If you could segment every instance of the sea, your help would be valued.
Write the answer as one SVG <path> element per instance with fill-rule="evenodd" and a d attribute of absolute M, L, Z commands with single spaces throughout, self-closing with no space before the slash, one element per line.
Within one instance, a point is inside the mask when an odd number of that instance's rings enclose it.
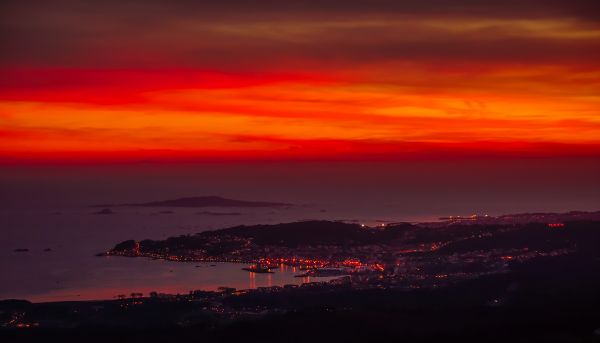
<path fill-rule="evenodd" d="M 223 286 L 239 289 L 248 289 L 318 281 L 327 281 L 332 278 L 294 277 L 303 272 L 283 265 L 272 274 L 256 274 L 241 270 L 246 264 L 223 263 L 176 262 L 143 258 L 119 257 L 100 257 L 95 254 L 107 251 L 117 243 L 130 239 L 164 239 L 171 236 L 184 235 L 238 225 L 269 224 L 311 219 L 331 219 L 329 215 L 312 207 L 280 209 L 244 208 L 212 208 L 209 212 L 205 209 L 173 208 L 120 207 L 112 208 L 113 214 L 95 214 L 102 209 L 87 207 L 46 210 L 5 210 L 0 213 L 2 225 L 2 240 L 0 248 L 0 299 L 24 299 L 34 302 L 112 299 L 120 295 L 128 295 L 135 292 L 147 295 L 151 292 L 174 294 L 186 294 L 193 290 L 214 290 Z M 364 221 L 375 225 L 378 220 L 370 218 Z"/>
<path fill-rule="evenodd" d="M 389 163 L 354 162 L 342 163 L 209 163 L 175 166 L 145 162 L 134 165 L 103 166 L 41 165 L 0 167 L 0 299 L 24 299 L 36 302 L 107 299 L 123 294 L 156 292 L 185 295 L 191 290 L 214 290 L 222 286 L 241 289 L 326 280 L 318 278 L 296 278 L 298 271 L 284 267 L 272 274 L 254 274 L 241 270 L 242 264 L 170 262 L 143 258 L 97 257 L 96 253 L 105 252 L 124 240 L 159 239 L 240 225 L 271 224 L 313 219 L 338 220 L 374 225 L 402 221 L 414 222 L 435 220 L 440 216 L 480 214 L 492 215 L 525 212 L 584 210 L 599 210 L 600 164 L 597 160 L 558 160 L 553 158 L 544 160 L 537 159 L 460 161 L 451 159 L 436 161 L 404 161 Z M 249 201 L 286 202 L 294 206 L 277 208 L 185 208 L 111 207 L 112 214 L 101 215 L 96 204 L 136 203 L 209 195 Z"/>

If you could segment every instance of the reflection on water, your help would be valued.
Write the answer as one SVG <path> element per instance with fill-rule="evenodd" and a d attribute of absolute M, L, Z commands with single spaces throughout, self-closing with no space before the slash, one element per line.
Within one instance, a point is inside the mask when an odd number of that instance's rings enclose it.
<path fill-rule="evenodd" d="M 136 258 L 103 257 L 96 259 L 96 263 L 87 272 L 74 275 L 68 270 L 56 271 L 49 280 L 17 289 L 16 286 L 10 289 L 6 286 L 14 285 L 18 278 L 8 282 L 3 288 L 0 294 L 0 299 L 13 298 L 27 299 L 35 302 L 77 300 L 111 299 L 120 294 L 141 293 L 147 295 L 151 292 L 174 294 L 186 294 L 193 290 L 216 290 L 222 286 L 244 289 L 263 287 L 282 286 L 288 284 L 298 284 L 310 282 L 310 278 L 296 278 L 290 269 L 279 269 L 274 273 L 254 273 L 241 270 L 244 264 L 224 263 L 192 263 L 174 262 Z M 332 278 L 321 278 L 322 282 Z"/>
<path fill-rule="evenodd" d="M 249 284 L 249 288 L 256 288 L 256 273 L 248 272 L 249 277 L 250 281 Z"/>
<path fill-rule="evenodd" d="M 295 278 L 296 268 L 281 266 L 272 274 L 256 274 L 241 270 L 244 264 L 219 263 L 187 263 L 139 258 L 111 257 L 95 257 L 96 253 L 105 251 L 118 242 L 128 239 L 160 239 L 175 235 L 199 232 L 211 228 L 265 222 L 262 216 L 238 216 L 234 219 L 221 218 L 209 219 L 202 217 L 201 223 L 194 210 L 178 210 L 176 215 L 161 216 L 155 214 L 156 210 L 132 209 L 119 209 L 115 215 L 90 215 L 90 209 L 63 210 L 59 216 L 50 211 L 32 212 L 0 212 L 1 231 L 0 248 L 0 299 L 26 299 L 37 302 L 44 301 L 111 299 L 119 294 L 142 293 L 146 295 L 152 291 L 174 294 L 186 294 L 191 290 L 214 290 L 222 286 L 233 287 L 241 289 L 303 283 L 303 278 Z M 14 252 L 19 248 L 28 248 L 27 252 Z M 279 221 L 291 221 L 295 218 L 283 219 Z"/>

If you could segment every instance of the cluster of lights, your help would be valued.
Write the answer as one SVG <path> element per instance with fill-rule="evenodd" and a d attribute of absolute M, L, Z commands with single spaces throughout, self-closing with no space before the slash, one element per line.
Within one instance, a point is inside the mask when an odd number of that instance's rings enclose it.
<path fill-rule="evenodd" d="M 279 265 L 286 265 L 308 269 L 319 268 L 327 266 L 342 266 L 357 269 L 363 267 L 367 267 L 375 271 L 384 271 L 384 265 L 380 264 L 363 264 L 358 258 L 349 258 L 341 262 L 318 259 L 291 257 L 279 257 L 269 258 L 265 257 L 257 260 L 249 259 L 218 257 L 205 257 L 176 255 L 164 253 L 141 252 L 140 242 L 136 242 L 133 248 L 127 251 L 118 251 L 112 250 L 107 252 L 105 256 L 149 257 L 147 258 L 180 262 L 220 262 L 243 263 L 255 263 L 259 265 L 264 265 L 268 270 Z M 387 225 L 383 223 L 379 226 L 384 227 Z M 256 265 L 249 268 L 256 268 L 259 266 Z M 435 250 L 437 246 L 431 248 Z M 361 226 L 366 227 L 362 223 Z"/>
<path fill-rule="evenodd" d="M 376 226 L 380 227 L 386 227 L 386 224 L 384 223 L 380 223 L 380 224 Z M 367 228 L 366 224 L 360 224 L 361 228 Z"/>
<path fill-rule="evenodd" d="M 377 263 L 372 266 L 373 269 L 380 272 L 383 272 L 385 268 L 385 266 L 381 264 Z"/>
<path fill-rule="evenodd" d="M 473 214 L 469 216 L 468 217 L 459 215 L 455 216 L 453 215 L 449 216 L 448 219 L 453 220 L 477 220 L 479 217 L 479 215 L 475 214 Z M 486 214 L 482 217 L 489 218 L 489 216 L 490 215 Z"/>
<path fill-rule="evenodd" d="M 347 259 L 342 262 L 342 265 L 348 267 L 360 267 L 363 265 L 360 261 L 360 260 L 353 258 L 349 259 Z"/>
<path fill-rule="evenodd" d="M 39 326 L 39 323 L 35 323 L 31 324 L 27 323 L 19 323 L 15 325 L 15 327 L 20 328 L 28 328 L 35 327 Z"/>
<path fill-rule="evenodd" d="M 327 261 L 315 259 L 293 258 L 286 258 L 280 257 L 278 258 L 262 258 L 258 260 L 259 263 L 269 265 L 276 265 L 281 264 L 294 266 L 298 266 L 298 265 L 302 266 L 321 267 L 327 264 Z"/>

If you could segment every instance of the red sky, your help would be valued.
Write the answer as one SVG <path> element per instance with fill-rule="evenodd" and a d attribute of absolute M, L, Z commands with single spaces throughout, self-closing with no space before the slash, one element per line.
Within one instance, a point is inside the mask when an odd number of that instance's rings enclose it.
<path fill-rule="evenodd" d="M 123 162 L 150 160 L 170 162 L 194 160 L 388 160 L 444 158 L 451 156 L 477 158 L 501 156 L 520 157 L 600 157 L 600 23 L 596 1 L 395 1 L 321 0 L 193 2 L 189 1 L 110 1 L 94 2 L 66 0 L 1 3 L 0 34 L 3 50 L 0 59 L 0 161 L 6 163 L 57 162 Z"/>

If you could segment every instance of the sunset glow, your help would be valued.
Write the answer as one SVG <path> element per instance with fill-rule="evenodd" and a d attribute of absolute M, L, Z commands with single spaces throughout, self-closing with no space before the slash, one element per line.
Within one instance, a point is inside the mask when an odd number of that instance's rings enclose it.
<path fill-rule="evenodd" d="M 30 12 L 11 4 L 12 17 L 3 18 L 3 31 L 8 32 L 7 53 L 3 54 L 0 75 L 0 155 L 5 162 L 85 160 L 90 161 L 241 159 L 397 159 L 417 157 L 523 155 L 599 156 L 600 152 L 600 110 L 599 25 L 588 18 L 554 12 L 511 15 L 484 8 L 473 13 L 419 9 L 416 5 L 404 10 L 361 9 L 365 12 L 346 20 L 343 11 L 360 12 L 360 6 L 332 13 L 325 4 L 304 6 L 302 12 L 274 6 L 259 16 L 239 12 L 231 18 L 221 6 L 189 6 L 195 17 L 172 13 L 182 9 L 158 3 L 145 9 L 143 25 L 135 26 L 136 5 L 128 7 L 100 28 L 101 15 L 107 8 L 70 7 L 57 12 L 41 4 Z"/>

